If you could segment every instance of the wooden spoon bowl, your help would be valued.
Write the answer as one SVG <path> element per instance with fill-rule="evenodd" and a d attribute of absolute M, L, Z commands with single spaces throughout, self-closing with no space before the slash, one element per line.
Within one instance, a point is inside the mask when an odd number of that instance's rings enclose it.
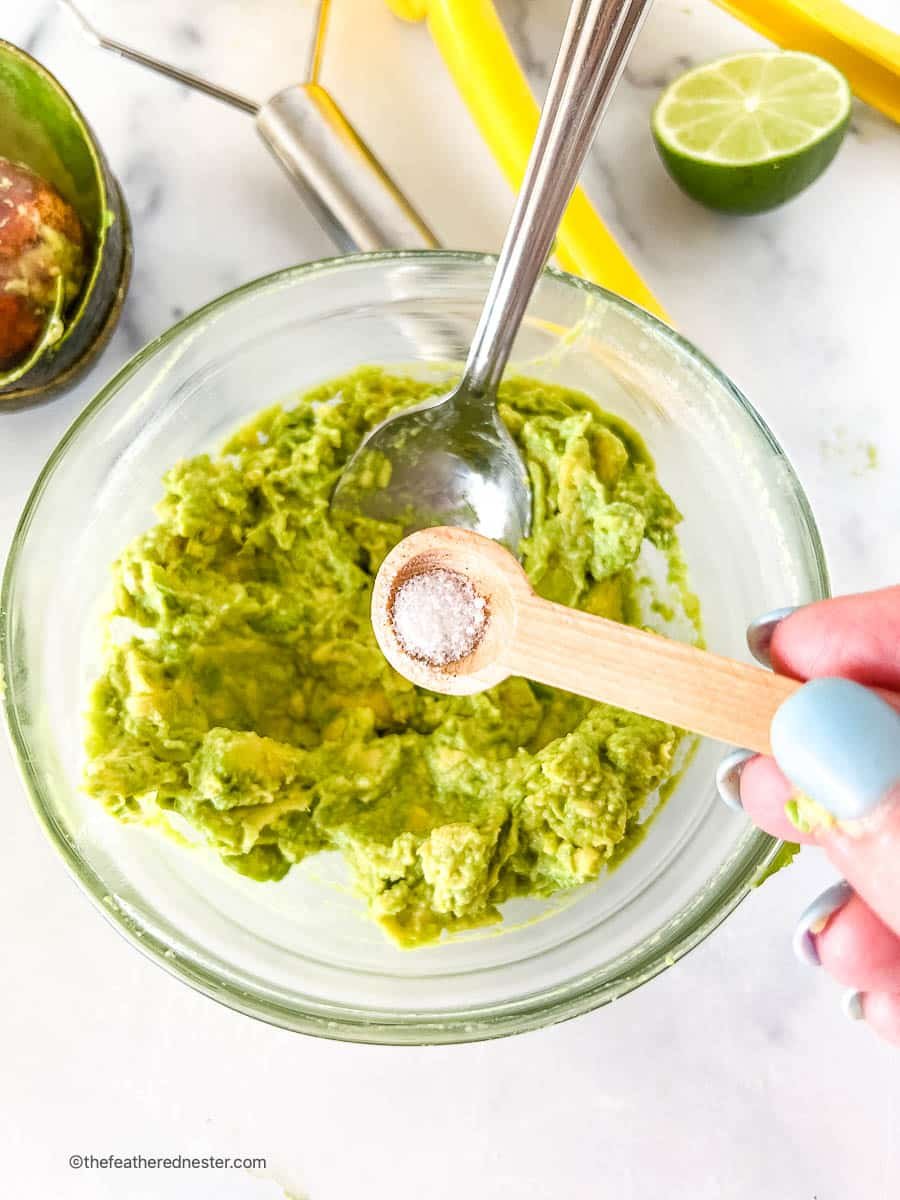
<path fill-rule="evenodd" d="M 420 686 L 445 694 L 473 694 L 496 685 L 512 673 L 505 661 L 514 638 L 519 605 L 533 595 L 532 587 L 516 559 L 497 542 L 458 527 L 441 527 L 414 532 L 395 547 L 384 561 L 373 584 L 372 618 L 376 639 L 389 662 L 398 672 Z M 464 575 L 486 602 L 487 621 L 483 635 L 470 655 L 440 667 L 410 655 L 399 640 L 392 617 L 395 595 L 408 579 L 442 569 Z"/>

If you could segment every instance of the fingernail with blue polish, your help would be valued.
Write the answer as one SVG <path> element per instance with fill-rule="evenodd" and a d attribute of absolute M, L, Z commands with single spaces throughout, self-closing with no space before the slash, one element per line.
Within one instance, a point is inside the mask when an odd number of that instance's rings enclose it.
<path fill-rule="evenodd" d="M 771 724 L 771 741 L 774 757 L 792 783 L 839 820 L 858 820 L 873 812 L 894 786 L 900 783 L 900 715 L 874 692 L 847 679 L 823 678 L 806 683 L 780 706 Z"/>
<path fill-rule="evenodd" d="M 864 1015 L 863 1002 L 864 994 L 858 990 L 850 989 L 843 994 L 841 1004 L 844 1014 L 849 1020 L 856 1021 L 864 1019 Z"/>
<path fill-rule="evenodd" d="M 748 627 L 746 636 L 748 647 L 754 658 L 764 666 L 771 668 L 772 664 L 770 654 L 771 642 L 776 627 L 786 618 L 797 611 L 797 607 L 783 607 L 766 613 L 754 620 Z"/>
<path fill-rule="evenodd" d="M 798 922 L 793 935 L 792 946 L 795 954 L 802 964 L 819 967 L 821 963 L 814 937 L 823 931 L 831 917 L 844 906 L 854 893 L 850 885 L 844 881 L 839 881 L 825 890 L 805 909 Z"/>
<path fill-rule="evenodd" d="M 740 775 L 745 764 L 756 755 L 752 752 L 744 750 L 735 750 L 722 760 L 716 772 L 716 784 L 720 798 L 728 807 L 737 812 L 743 812 L 743 807 L 740 795 Z"/>

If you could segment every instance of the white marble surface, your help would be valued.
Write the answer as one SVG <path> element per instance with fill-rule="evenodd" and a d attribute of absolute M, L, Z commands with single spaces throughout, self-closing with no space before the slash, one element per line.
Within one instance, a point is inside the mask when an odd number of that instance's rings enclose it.
<path fill-rule="evenodd" d="M 541 1033 L 490 1045 L 413 1051 L 341 1046 L 293 1036 L 244 1019 L 195 994 L 135 954 L 83 901 L 39 832 L 4 747 L 0 746 L 4 838 L 0 850 L 0 944 L 5 967 L 0 1005 L 0 1151 L 5 1194 L 35 1196 L 276 1200 L 283 1188 L 316 1200 L 590 1197 L 713 1200 L 893 1200 L 900 1192 L 900 1059 L 837 1011 L 838 988 L 793 960 L 788 944 L 792 921 L 830 875 L 813 853 L 750 899 L 715 937 L 651 985 L 607 1010 Z M 810 495 L 827 543 L 836 591 L 896 581 L 900 559 L 900 409 L 897 402 L 897 265 L 900 260 L 900 130 L 861 106 L 839 160 L 810 193 L 778 213 L 736 221 L 706 213 L 684 198 L 666 178 L 647 135 L 647 116 L 660 86 L 690 62 L 755 45 L 757 38 L 703 0 L 658 0 L 597 144 L 586 181 L 601 210 L 677 322 L 750 396 L 788 448 Z M 121 326 L 101 364 L 75 393 L 53 405 L 0 420 L 0 558 L 36 472 L 75 413 L 128 355 L 186 311 L 253 275 L 331 251 L 241 115 L 99 53 L 82 42 L 51 0 L 0 0 L 0 34 L 30 49 L 67 84 L 97 130 L 126 192 L 136 226 L 136 272 Z M 339 30 L 326 79 L 448 244 L 494 248 L 511 198 L 464 112 L 423 29 L 393 23 L 378 0 L 336 0 Z M 301 73 L 308 16 L 299 0 L 84 0 L 111 31 L 261 97 Z M 70 1153 L 245 1153 L 269 1158 L 265 1179 L 235 1172 L 77 1173 L 66 1166 Z M 566 0 L 504 0 L 502 7 L 540 88 L 561 27 Z M 868 12 L 888 18 L 895 0 L 868 0 Z M 459 163 L 466 162 L 465 203 L 459 201 Z M 868 470 L 868 443 L 878 447 L 878 467 Z"/>

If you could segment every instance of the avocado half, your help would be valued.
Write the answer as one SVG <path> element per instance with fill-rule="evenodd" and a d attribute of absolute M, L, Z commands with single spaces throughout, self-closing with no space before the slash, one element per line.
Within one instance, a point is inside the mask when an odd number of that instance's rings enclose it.
<path fill-rule="evenodd" d="M 130 220 L 122 193 L 91 130 L 69 94 L 39 62 L 13 44 L 0 40 L 0 156 L 23 164 L 50 183 L 77 213 L 87 234 L 88 251 L 85 274 L 78 295 L 68 307 L 55 313 L 56 328 L 48 327 L 28 357 L 0 372 L 0 412 L 50 399 L 71 387 L 104 349 L 119 318 L 131 275 L 132 247 Z"/>

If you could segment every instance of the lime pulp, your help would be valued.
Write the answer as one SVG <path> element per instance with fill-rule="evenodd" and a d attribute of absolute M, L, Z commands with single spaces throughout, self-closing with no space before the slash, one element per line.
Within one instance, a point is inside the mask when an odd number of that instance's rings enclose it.
<path fill-rule="evenodd" d="M 692 69 L 670 84 L 657 102 L 652 119 L 652 132 L 663 161 L 671 176 L 690 196 L 712 208 L 724 211 L 753 213 L 772 208 L 795 196 L 821 175 L 839 148 L 849 121 L 852 100 L 849 86 L 840 72 L 820 58 L 801 52 L 773 50 L 736 55 Z"/>

